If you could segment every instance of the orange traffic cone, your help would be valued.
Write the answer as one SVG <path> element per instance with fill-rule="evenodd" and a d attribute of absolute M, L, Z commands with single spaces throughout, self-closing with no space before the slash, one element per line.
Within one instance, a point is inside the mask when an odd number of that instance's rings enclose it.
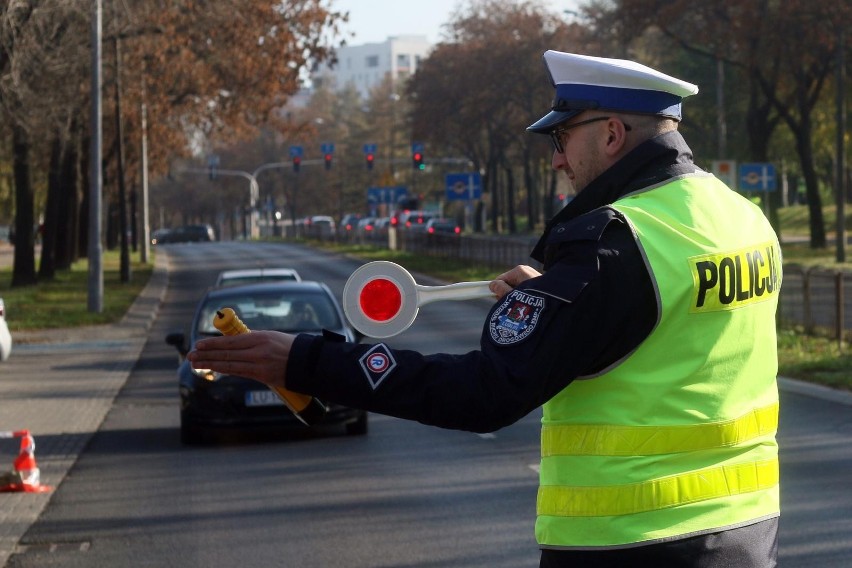
<path fill-rule="evenodd" d="M 40 472 L 34 456 L 35 444 L 34 439 L 28 430 L 9 432 L 12 436 L 21 438 L 20 451 L 18 456 L 13 463 L 13 471 L 5 474 L 0 474 L 0 492 L 23 492 L 38 493 L 50 491 L 51 487 L 40 484 Z"/>

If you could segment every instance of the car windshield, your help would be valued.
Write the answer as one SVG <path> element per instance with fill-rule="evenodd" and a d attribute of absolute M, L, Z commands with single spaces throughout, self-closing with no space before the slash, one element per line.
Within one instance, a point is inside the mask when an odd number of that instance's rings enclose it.
<path fill-rule="evenodd" d="M 219 335 L 213 323 L 216 311 L 226 307 L 234 309 L 238 316 L 249 329 L 258 330 L 274 330 L 290 332 L 318 331 L 324 328 L 333 330 L 341 328 L 341 323 L 331 299 L 323 292 L 283 292 L 277 291 L 272 293 L 237 295 L 209 300 L 202 308 L 197 321 L 197 332 L 203 335 Z"/>

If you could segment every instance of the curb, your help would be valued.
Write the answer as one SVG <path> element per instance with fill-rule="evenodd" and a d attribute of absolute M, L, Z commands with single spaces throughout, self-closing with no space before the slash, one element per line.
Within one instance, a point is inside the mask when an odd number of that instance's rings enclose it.
<path fill-rule="evenodd" d="M 779 389 L 784 391 L 811 397 L 848 406 L 852 406 L 852 392 L 833 388 L 817 384 L 779 376 L 777 379 Z"/>

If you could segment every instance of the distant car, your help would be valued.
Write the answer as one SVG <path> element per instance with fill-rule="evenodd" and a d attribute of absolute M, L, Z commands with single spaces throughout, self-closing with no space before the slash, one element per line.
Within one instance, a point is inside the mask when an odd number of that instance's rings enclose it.
<path fill-rule="evenodd" d="M 425 230 L 428 235 L 438 235 L 442 234 L 457 235 L 461 235 L 461 228 L 454 220 L 446 218 L 432 218 L 426 223 Z"/>
<path fill-rule="evenodd" d="M 376 217 L 363 217 L 357 222 L 356 232 L 359 237 L 363 239 L 372 239 L 374 234 L 375 229 Z"/>
<path fill-rule="evenodd" d="M 201 224 L 197 225 L 185 225 L 171 230 L 162 241 L 162 244 L 169 243 L 202 242 L 210 242 L 215 240 L 215 233 L 213 227 L 207 224 Z"/>
<path fill-rule="evenodd" d="M 12 345 L 12 338 L 5 318 L 6 314 L 4 301 L 0 297 L 0 361 L 4 361 L 8 359 L 11 353 Z"/>
<path fill-rule="evenodd" d="M 360 214 L 346 214 L 341 220 L 339 226 L 339 233 L 346 235 L 353 235 L 357 228 L 358 222 L 362 217 Z"/>
<path fill-rule="evenodd" d="M 375 220 L 374 233 L 377 238 L 387 238 L 388 233 L 388 229 L 391 225 L 391 217 L 382 217 Z"/>
<path fill-rule="evenodd" d="M 335 224 L 333 218 L 329 216 L 320 215 L 316 215 L 306 219 L 305 224 L 307 235 L 316 238 L 333 237 L 335 234 Z"/>
<path fill-rule="evenodd" d="M 168 243 L 172 231 L 169 229 L 157 229 L 151 233 L 151 244 L 155 245 Z"/>
<path fill-rule="evenodd" d="M 429 220 L 436 216 L 435 214 L 425 211 L 410 211 L 401 215 L 399 221 L 401 228 L 412 231 L 419 232 L 425 232 L 426 224 Z"/>
<path fill-rule="evenodd" d="M 270 268 L 264 267 L 262 268 L 227 270 L 219 273 L 215 286 L 219 287 L 224 286 L 231 286 L 263 282 L 290 281 L 302 281 L 299 274 L 294 268 Z"/>
<path fill-rule="evenodd" d="M 182 331 L 167 334 L 166 342 L 178 350 L 181 360 L 178 369 L 181 441 L 185 444 L 201 443 L 224 428 L 306 428 L 286 407 L 276 394 L 259 382 L 238 376 L 225 375 L 202 369 L 193 369 L 185 356 L 199 339 L 220 335 L 213 322 L 216 311 L 226 307 L 234 309 L 241 320 L 252 330 L 277 330 L 292 333 L 320 333 L 325 329 L 335 332 L 354 342 L 361 338 L 347 322 L 340 305 L 328 287 L 324 283 L 303 281 L 256 284 L 209 289 L 197 306 L 188 337 Z M 366 435 L 368 425 L 366 411 L 331 404 L 321 424 L 343 424 L 348 435 Z"/>

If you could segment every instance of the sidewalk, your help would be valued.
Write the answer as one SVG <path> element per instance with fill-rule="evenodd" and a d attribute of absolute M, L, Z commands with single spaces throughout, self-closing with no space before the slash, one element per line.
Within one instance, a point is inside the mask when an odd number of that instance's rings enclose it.
<path fill-rule="evenodd" d="M 158 254 L 150 281 L 122 320 L 118 324 L 80 328 L 15 333 L 11 357 L 0 365 L 0 431 L 29 429 L 36 441 L 35 457 L 41 472 L 41 483 L 54 487 L 59 485 L 102 422 L 136 362 L 147 339 L 147 333 L 156 315 L 168 285 L 167 254 Z M 36 521 L 50 500 L 52 493 L 0 493 L 0 567 L 4 566 L 30 525 Z M 10 470 L 19 449 L 20 439 L 0 439 L 0 471 Z M 13 249 L 4 243 L 0 248 L 0 263 L 11 259 Z"/>

